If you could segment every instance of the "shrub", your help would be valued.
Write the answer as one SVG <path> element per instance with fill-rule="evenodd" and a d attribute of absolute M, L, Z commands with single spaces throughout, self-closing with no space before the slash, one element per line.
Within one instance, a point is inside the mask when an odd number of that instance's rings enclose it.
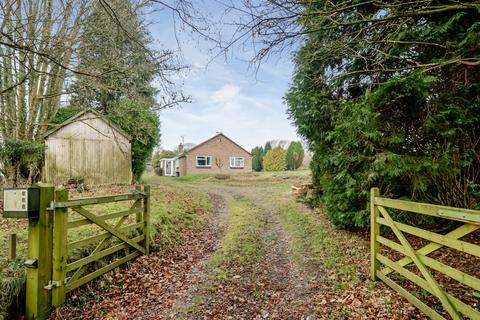
<path fill-rule="evenodd" d="M 45 150 L 45 146 L 36 142 L 8 139 L 0 145 L 0 160 L 3 165 L 3 173 L 7 179 L 9 184 L 16 186 L 23 182 L 31 183 L 39 177 L 40 173 L 40 166 Z"/>
<path fill-rule="evenodd" d="M 263 158 L 263 163 L 265 171 L 281 171 L 286 170 L 287 164 L 286 166 L 285 151 L 284 149 L 280 147 L 276 147 L 267 152 Z"/>
<path fill-rule="evenodd" d="M 304 24 L 306 37 L 302 47 L 296 52 L 294 77 L 286 97 L 290 117 L 314 154 L 311 164 L 315 194 L 328 210 L 328 215 L 335 225 L 346 228 L 365 228 L 369 223 L 368 206 L 369 188 L 377 185 L 385 196 L 473 209 L 480 207 L 478 182 L 480 162 L 478 139 L 480 127 L 480 74 L 478 65 L 469 67 L 450 63 L 453 55 L 457 61 L 468 60 L 479 54 L 478 37 L 479 33 L 478 14 L 474 10 L 460 9 L 455 13 L 447 12 L 431 15 L 423 11 L 422 5 L 416 8 L 417 15 L 406 23 L 408 27 L 399 29 L 398 24 L 406 25 L 401 13 L 411 5 L 399 3 L 397 10 L 390 10 L 388 6 L 361 6 L 354 10 L 350 8 L 340 9 L 337 18 L 331 22 L 328 16 L 317 15 Z M 449 43 L 442 51 L 432 48 L 439 43 Z M 370 23 L 380 12 L 384 14 L 378 23 Z M 395 43 L 385 41 L 385 37 L 402 41 Z M 349 24 L 347 28 L 336 28 L 341 23 Z M 379 44 L 375 50 L 371 50 L 371 43 Z M 337 3 L 331 5 L 338 9 Z"/>

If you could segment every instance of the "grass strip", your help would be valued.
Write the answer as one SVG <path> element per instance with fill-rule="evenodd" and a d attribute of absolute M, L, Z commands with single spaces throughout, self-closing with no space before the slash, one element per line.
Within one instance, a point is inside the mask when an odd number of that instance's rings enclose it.
<path fill-rule="evenodd" d="M 262 230 L 261 211 L 255 206 L 253 202 L 244 198 L 233 200 L 230 204 L 230 213 L 227 230 L 219 248 L 211 258 L 211 264 L 214 271 L 214 275 L 217 280 L 224 280 L 233 276 L 238 268 L 243 268 L 254 263 L 261 254 Z"/>

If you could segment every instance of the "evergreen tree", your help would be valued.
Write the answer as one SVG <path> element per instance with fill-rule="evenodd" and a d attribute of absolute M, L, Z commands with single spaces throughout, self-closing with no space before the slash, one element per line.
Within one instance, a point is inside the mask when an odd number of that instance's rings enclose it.
<path fill-rule="evenodd" d="M 268 151 L 272 150 L 272 147 L 270 141 L 266 142 L 266 143 L 263 149 L 263 155 L 266 155 Z"/>
<path fill-rule="evenodd" d="M 294 141 L 292 142 L 291 142 L 286 152 L 286 156 L 287 168 L 289 170 L 296 170 L 302 165 L 304 157 L 304 150 L 302 144 L 299 142 Z"/>
<path fill-rule="evenodd" d="M 479 55 L 480 27 L 474 3 L 467 0 L 462 6 L 453 6 L 448 3 L 415 1 L 411 2 L 395 1 L 374 4 L 358 2 L 353 9 L 335 2 L 313 4 L 303 10 L 308 17 L 303 19 L 306 37 L 304 44 L 295 57 L 295 73 L 287 98 L 290 116 L 314 153 L 311 165 L 316 194 L 328 208 L 328 215 L 336 225 L 348 228 L 361 228 L 367 226 L 369 219 L 368 203 L 369 187 L 380 186 L 382 193 L 392 197 L 405 197 L 420 201 L 467 208 L 478 208 L 480 204 L 479 182 L 480 148 L 477 135 L 480 129 L 480 72 Z M 334 20 L 326 12 L 336 12 Z M 452 193 L 452 185 L 457 191 Z"/>
<path fill-rule="evenodd" d="M 263 170 L 263 157 L 264 153 L 263 148 L 262 146 L 258 146 L 254 148 L 253 148 L 251 152 L 252 156 L 253 156 L 252 161 L 252 169 L 257 172 L 259 172 Z"/>
<path fill-rule="evenodd" d="M 71 105 L 72 109 L 94 108 L 104 114 L 132 136 L 132 166 L 135 178 L 139 179 L 144 169 L 146 160 L 150 157 L 153 149 L 159 143 L 159 121 L 156 112 L 160 107 L 156 101 L 157 92 L 152 83 L 159 76 L 165 76 L 164 70 L 175 69 L 172 59 L 172 53 L 167 51 L 157 52 L 150 49 L 152 39 L 139 13 L 139 7 L 134 8 L 130 0 L 116 0 L 109 1 L 109 5 L 115 13 L 116 18 L 110 16 L 100 1 L 96 1 L 90 14 L 86 19 L 79 52 L 79 68 L 86 73 L 98 74 L 98 77 L 78 76 L 71 88 L 72 94 Z"/>

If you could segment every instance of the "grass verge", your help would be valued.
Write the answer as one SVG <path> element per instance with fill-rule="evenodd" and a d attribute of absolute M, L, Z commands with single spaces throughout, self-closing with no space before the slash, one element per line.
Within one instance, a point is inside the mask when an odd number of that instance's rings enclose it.
<path fill-rule="evenodd" d="M 356 285 L 365 278 L 363 272 L 357 268 L 357 262 L 365 259 L 364 254 L 361 250 L 357 250 L 358 241 L 354 238 L 349 238 L 345 237 L 326 220 L 314 215 L 311 211 L 296 203 L 291 203 L 278 207 L 282 223 L 292 236 L 292 243 L 293 249 L 292 254 L 293 258 L 301 267 L 307 264 L 311 266 L 319 266 L 325 270 L 329 270 L 328 278 L 336 289 L 344 290 L 348 287 L 352 287 Z"/>
<path fill-rule="evenodd" d="M 9 261 L 5 259 L 0 259 L 0 271 L 2 275 L 0 279 L 0 319 L 11 319 L 11 316 L 16 313 L 14 309 L 18 308 L 18 299 L 22 296 L 25 279 L 25 272 L 23 266 L 23 262 L 19 260 L 15 260 Z"/>
<path fill-rule="evenodd" d="M 155 244 L 157 248 L 162 248 L 178 237 L 178 234 L 182 229 L 189 228 L 204 222 L 207 217 L 207 213 L 213 209 L 208 194 L 182 186 L 152 186 L 151 211 L 151 222 L 152 226 L 151 235 L 153 239 L 156 239 Z"/>

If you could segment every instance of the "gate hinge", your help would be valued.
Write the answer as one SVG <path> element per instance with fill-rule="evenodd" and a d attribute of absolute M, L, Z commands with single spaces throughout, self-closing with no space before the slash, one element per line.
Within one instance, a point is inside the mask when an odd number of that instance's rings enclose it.
<path fill-rule="evenodd" d="M 44 286 L 44 289 L 48 290 L 52 290 L 53 288 L 57 288 L 61 286 L 61 281 L 49 281 L 48 285 Z"/>

